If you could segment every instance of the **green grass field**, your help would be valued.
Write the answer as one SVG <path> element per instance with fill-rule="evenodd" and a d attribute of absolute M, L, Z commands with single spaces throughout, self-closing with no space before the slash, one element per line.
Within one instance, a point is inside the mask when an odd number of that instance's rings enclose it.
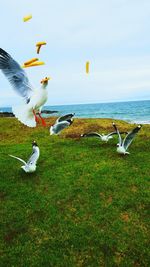
<path fill-rule="evenodd" d="M 116 153 L 117 136 L 105 144 L 94 138 L 80 138 L 80 134 L 89 131 L 107 132 L 113 130 L 111 125 L 112 119 L 75 119 L 74 124 L 59 136 L 49 136 L 49 127 L 44 128 L 40 126 L 34 129 L 26 127 L 13 118 L 0 118 L 0 162 L 1 190 L 0 194 L 1 202 L 1 266 L 10 267 L 78 267 L 82 266 L 96 267 L 127 266 L 139 267 L 150 266 L 149 241 L 149 222 L 148 209 L 150 196 L 149 192 L 150 170 L 150 125 L 144 125 L 129 148 L 130 155 L 121 156 Z M 36 172 L 32 174 L 25 174 L 21 168 L 21 163 L 7 156 L 10 153 L 26 160 L 32 151 L 31 144 L 33 140 L 37 141 L 41 153 L 38 163 Z M 119 129 L 128 131 L 135 126 L 121 121 L 116 121 Z M 47 119 L 48 124 L 54 123 L 54 118 Z"/>

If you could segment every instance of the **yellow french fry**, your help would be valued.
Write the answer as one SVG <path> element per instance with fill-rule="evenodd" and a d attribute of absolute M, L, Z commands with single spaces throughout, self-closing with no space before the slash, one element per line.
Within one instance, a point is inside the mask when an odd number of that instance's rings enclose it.
<path fill-rule="evenodd" d="M 24 65 L 21 67 L 26 68 L 36 66 L 45 65 L 45 63 L 41 61 L 36 61 L 38 62 L 33 62 L 32 64 Z"/>
<path fill-rule="evenodd" d="M 29 65 L 33 63 L 34 62 L 38 61 L 38 58 L 32 58 L 32 59 L 25 62 L 24 65 Z"/>
<path fill-rule="evenodd" d="M 36 44 L 37 50 L 37 54 L 39 54 L 40 50 L 42 45 L 46 45 L 46 42 L 39 42 Z"/>
<path fill-rule="evenodd" d="M 88 75 L 89 71 L 89 63 L 91 62 L 87 61 L 86 64 L 86 72 Z"/>
<path fill-rule="evenodd" d="M 36 42 L 36 46 L 46 45 L 46 42 L 38 42 L 37 44 Z"/>
<path fill-rule="evenodd" d="M 41 47 L 41 46 L 40 44 L 37 48 L 37 54 L 39 54 Z"/>
<path fill-rule="evenodd" d="M 25 22 L 31 19 L 32 17 L 31 13 L 30 15 L 24 17 L 23 20 Z"/>

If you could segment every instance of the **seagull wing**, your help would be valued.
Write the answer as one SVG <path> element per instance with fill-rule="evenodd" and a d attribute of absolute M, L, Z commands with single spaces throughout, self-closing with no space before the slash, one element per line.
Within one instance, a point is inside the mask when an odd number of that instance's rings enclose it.
<path fill-rule="evenodd" d="M 24 98 L 27 103 L 30 101 L 30 95 L 32 94 L 33 90 L 32 86 L 30 84 L 27 76 L 25 72 L 15 60 L 5 51 L 1 48 L 0 49 L 0 68 L 16 92 Z"/>
<path fill-rule="evenodd" d="M 68 114 L 63 116 L 62 116 L 58 118 L 56 122 L 60 122 L 69 120 L 76 114 Z"/>
<path fill-rule="evenodd" d="M 32 149 L 34 150 L 33 151 L 30 157 L 27 162 L 27 166 L 29 164 L 36 164 L 37 161 L 39 157 L 39 148 L 37 147 Z"/>
<path fill-rule="evenodd" d="M 109 133 L 107 136 L 107 137 L 118 134 L 115 130 L 114 132 Z"/>
<path fill-rule="evenodd" d="M 96 137 L 101 138 L 102 137 L 99 133 L 93 132 L 89 133 L 86 133 L 81 136 L 84 137 Z"/>
<path fill-rule="evenodd" d="M 56 134 L 58 133 L 69 126 L 70 126 L 70 122 L 66 121 L 61 121 L 63 122 L 60 122 L 55 125 L 54 126 L 54 130 Z"/>
<path fill-rule="evenodd" d="M 114 122 L 113 125 L 113 126 L 115 130 L 118 135 L 119 139 L 119 144 L 122 145 L 122 139 L 119 131 L 116 125 L 115 124 Z"/>
<path fill-rule="evenodd" d="M 24 164 L 26 165 L 26 162 L 22 159 L 20 158 L 9 154 L 9 156 L 18 160 Z"/>
<path fill-rule="evenodd" d="M 138 126 L 128 133 L 126 137 L 124 138 L 123 145 L 125 149 L 127 149 L 133 140 L 135 136 L 141 128 L 143 126 L 140 125 Z"/>
<path fill-rule="evenodd" d="M 115 130 L 114 132 L 109 133 L 107 136 L 107 137 L 118 134 Z M 120 132 L 120 134 L 128 134 L 128 132 Z"/>

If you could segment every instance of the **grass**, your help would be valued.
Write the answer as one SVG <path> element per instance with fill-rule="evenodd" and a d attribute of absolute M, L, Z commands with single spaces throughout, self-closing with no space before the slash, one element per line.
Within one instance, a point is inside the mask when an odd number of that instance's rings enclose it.
<path fill-rule="evenodd" d="M 129 149 L 131 155 L 123 157 L 116 153 L 117 136 L 105 144 L 94 138 L 80 138 L 80 134 L 89 131 L 107 132 L 112 130 L 111 119 L 75 119 L 74 124 L 59 136 L 49 136 L 49 129 L 39 126 L 33 130 L 21 124 L 14 118 L 0 118 L 0 155 L 1 159 L 0 174 L 1 191 L 0 195 L 1 201 L 1 266 L 8 267 L 37 267 L 41 266 L 48 267 L 73 267 L 88 266 L 92 267 L 131 266 L 149 266 L 149 223 L 148 218 L 149 192 L 148 188 L 150 179 L 150 125 L 144 125 Z M 38 142 L 41 154 L 38 162 L 37 171 L 32 174 L 24 173 L 19 162 L 6 155 L 11 154 L 18 156 L 26 160 L 31 152 L 31 143 L 34 139 Z M 122 121 L 115 121 L 121 130 L 129 130 L 135 126 Z M 46 119 L 50 125 L 56 118 Z"/>

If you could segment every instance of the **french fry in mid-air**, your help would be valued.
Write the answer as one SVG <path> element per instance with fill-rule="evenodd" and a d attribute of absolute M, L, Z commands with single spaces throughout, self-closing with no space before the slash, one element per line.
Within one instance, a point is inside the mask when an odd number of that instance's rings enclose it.
<path fill-rule="evenodd" d="M 38 58 L 33 58 L 29 60 L 24 63 L 25 67 L 27 65 L 33 64 L 31 63 L 38 61 Z"/>
<path fill-rule="evenodd" d="M 37 50 L 37 54 L 39 54 L 40 50 L 42 45 L 46 45 L 46 42 L 39 42 L 36 44 Z"/>
<path fill-rule="evenodd" d="M 36 46 L 45 45 L 46 45 L 46 42 L 40 42 L 36 43 Z"/>
<path fill-rule="evenodd" d="M 41 61 L 36 61 L 38 62 L 33 62 L 33 63 L 26 65 L 21 66 L 24 68 L 26 68 L 36 66 L 45 65 L 45 63 Z"/>
<path fill-rule="evenodd" d="M 89 61 L 87 61 L 86 64 L 86 72 L 88 75 L 89 71 Z"/>
<path fill-rule="evenodd" d="M 23 19 L 24 23 L 25 22 L 31 19 L 32 17 L 32 15 L 27 15 L 29 16 L 25 16 Z"/>

